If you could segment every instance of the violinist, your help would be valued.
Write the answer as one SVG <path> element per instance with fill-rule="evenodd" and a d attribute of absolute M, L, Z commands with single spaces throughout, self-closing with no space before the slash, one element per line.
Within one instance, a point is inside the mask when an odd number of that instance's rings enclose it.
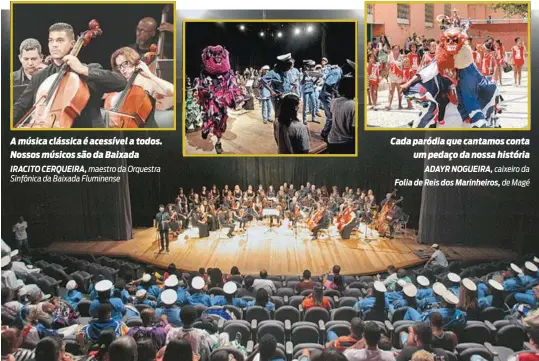
<path fill-rule="evenodd" d="M 21 68 L 13 73 L 13 85 L 16 86 L 25 85 L 29 83 L 33 75 L 39 71 L 47 67 L 47 65 L 43 63 L 42 47 L 38 40 L 32 38 L 28 38 L 21 42 L 19 49 L 19 55 L 18 57 L 21 64 Z"/>
<path fill-rule="evenodd" d="M 219 205 L 221 202 L 220 193 L 215 184 L 214 183 L 210 192 L 211 193 L 211 197 L 215 205 Z"/>
<path fill-rule="evenodd" d="M 330 221 L 327 210 L 326 209 L 321 203 L 318 203 L 318 209 L 313 218 L 317 216 L 316 213 L 318 213 L 319 221 L 318 221 L 316 226 L 312 229 L 312 240 L 317 240 L 318 236 L 318 232 L 322 229 L 326 229 L 329 227 Z"/>
<path fill-rule="evenodd" d="M 73 127 L 104 128 L 104 123 L 100 110 L 101 100 L 104 93 L 122 91 L 126 86 L 127 82 L 122 75 L 108 70 L 104 70 L 100 64 L 84 64 L 75 56 L 69 54 L 76 42 L 73 27 L 66 23 L 54 23 L 49 29 L 48 45 L 52 63 L 34 75 L 21 95 L 14 105 L 13 110 L 13 119 L 16 124 L 32 107 L 36 102 L 36 95 L 41 84 L 51 75 L 58 73 L 64 63 L 68 65 L 71 71 L 79 75 L 80 79 L 88 85 L 90 97 L 80 115 L 74 119 Z"/>
<path fill-rule="evenodd" d="M 252 201 L 254 199 L 255 195 L 254 190 L 253 192 L 253 187 L 250 185 L 249 184 L 247 191 L 246 190 L 245 195 L 249 201 Z"/>
<path fill-rule="evenodd" d="M 230 192 L 229 187 L 228 185 L 225 185 L 223 189 L 221 191 L 221 195 L 222 199 L 224 199 L 228 196 L 229 192 Z"/>
<path fill-rule="evenodd" d="M 152 73 L 145 62 L 140 60 L 140 56 L 136 51 L 129 47 L 124 47 L 115 51 L 111 57 L 111 65 L 114 70 L 119 73 L 128 81 L 136 70 L 140 71 L 133 82 L 133 86 L 138 86 L 142 88 L 150 98 L 153 108 L 155 108 L 155 100 L 160 96 L 174 96 L 174 85 L 171 83 L 158 77 Z M 145 121 L 145 127 L 158 127 L 152 112 Z"/>
<path fill-rule="evenodd" d="M 209 199 L 209 195 L 206 186 L 202 186 L 201 193 L 200 192 L 200 197 L 203 202 L 208 200 Z"/>
<path fill-rule="evenodd" d="M 297 221 L 300 216 L 300 207 L 298 203 L 297 202 L 297 198 L 292 196 L 292 200 L 289 206 L 289 218 L 293 226 L 294 225 L 295 225 Z"/>
<path fill-rule="evenodd" d="M 342 240 L 346 240 L 350 239 L 350 237 L 352 230 L 356 225 L 357 219 L 352 202 L 348 202 L 346 207 L 341 215 L 340 219 L 342 223 L 338 226 Z"/>
<path fill-rule="evenodd" d="M 187 198 L 182 187 L 180 187 L 179 190 L 178 194 L 176 198 L 176 202 L 177 204 L 181 204 L 182 205 L 181 209 L 184 206 L 187 206 Z"/>
<path fill-rule="evenodd" d="M 234 191 L 233 195 L 235 200 L 238 204 L 242 202 L 243 193 L 242 192 L 238 184 L 234 187 Z"/>
<path fill-rule="evenodd" d="M 133 49 L 141 56 L 150 51 L 150 45 L 157 43 L 157 32 L 166 32 L 172 34 L 174 31 L 174 27 L 171 23 L 165 22 L 158 26 L 157 21 L 151 17 L 145 17 L 138 22 L 136 29 L 136 38 L 135 43 L 129 45 L 129 47 Z M 173 50 L 171 41 L 165 41 L 165 56 L 170 59 L 173 57 Z"/>

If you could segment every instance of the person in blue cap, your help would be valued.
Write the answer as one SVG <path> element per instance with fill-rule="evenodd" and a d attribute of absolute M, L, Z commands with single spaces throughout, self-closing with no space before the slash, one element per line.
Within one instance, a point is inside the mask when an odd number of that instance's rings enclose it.
<path fill-rule="evenodd" d="M 282 97 L 286 94 L 294 92 L 292 81 L 293 76 L 289 75 L 293 66 L 293 62 L 291 53 L 287 53 L 279 56 L 277 56 L 277 63 L 273 69 L 261 77 L 261 86 L 269 90 L 273 103 L 275 114 L 275 118 L 278 119 L 280 113 Z"/>
<path fill-rule="evenodd" d="M 271 112 L 273 107 L 271 99 L 271 93 L 269 89 L 263 86 L 264 85 L 259 81 L 259 87 L 261 106 L 263 121 L 265 125 L 268 122 L 272 122 L 271 117 Z M 261 69 L 261 77 L 263 77 L 267 74 L 270 69 L 269 65 L 264 65 Z"/>
<path fill-rule="evenodd" d="M 163 306 L 156 309 L 156 314 L 157 318 L 163 318 L 163 316 L 166 316 L 166 322 L 175 327 L 178 327 L 182 325 L 182 322 L 180 318 L 180 309 L 175 304 L 177 300 L 177 295 L 176 291 L 172 289 L 169 289 L 164 291 L 161 295 L 161 299 Z"/>
<path fill-rule="evenodd" d="M 307 125 L 307 112 L 309 111 L 311 114 L 312 122 L 315 122 L 315 118 L 318 112 L 316 96 L 315 89 L 315 83 L 322 77 L 322 73 L 316 73 L 313 69 L 316 63 L 312 60 L 304 60 L 304 66 L 303 73 L 301 79 L 301 85 L 303 97 L 303 123 Z"/>

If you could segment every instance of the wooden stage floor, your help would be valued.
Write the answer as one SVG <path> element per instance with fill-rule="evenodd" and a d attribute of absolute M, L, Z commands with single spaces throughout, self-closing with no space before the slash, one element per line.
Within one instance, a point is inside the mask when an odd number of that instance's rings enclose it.
<path fill-rule="evenodd" d="M 430 255 L 432 251 L 429 245 L 417 244 L 414 230 L 407 230 L 403 236 L 399 235 L 394 239 L 376 237 L 366 241 L 363 232 L 349 240 L 342 240 L 335 228 L 330 228 L 329 232 L 315 241 L 310 241 L 308 229 L 301 229 L 296 232 L 282 227 L 269 232 L 267 226 L 252 226 L 244 233 L 238 233 L 232 238 L 228 238 L 225 232 L 212 232 L 208 238 L 201 239 L 193 238 L 176 240 L 171 237 L 170 253 L 157 253 L 156 232 L 155 228 L 133 229 L 133 239 L 126 241 L 106 241 L 56 242 L 48 247 L 48 251 L 76 254 L 88 254 L 128 257 L 136 261 L 148 263 L 165 268 L 172 262 L 182 270 L 196 270 L 200 267 L 218 267 L 226 273 L 234 266 L 238 266 L 242 274 L 256 274 L 262 269 L 266 269 L 270 274 L 287 275 L 301 275 L 304 269 L 309 269 L 315 275 L 328 272 L 334 264 L 340 264 L 343 274 L 372 274 L 385 271 L 388 265 L 393 264 L 398 268 L 412 266 L 423 263 L 427 260 L 416 255 L 417 251 L 423 251 Z M 517 255 L 507 250 L 498 248 L 451 246 L 443 246 L 442 249 L 451 260 L 483 260 L 506 259 Z"/>
<path fill-rule="evenodd" d="M 222 138 L 223 154 L 277 154 L 278 150 L 275 142 L 273 130 L 273 123 L 263 124 L 260 104 L 255 100 L 255 109 L 251 111 L 242 110 L 240 111 L 229 110 L 229 118 L 227 124 L 227 129 Z M 217 139 L 213 135 L 206 140 L 202 139 L 200 131 L 195 131 L 190 133 L 186 134 L 186 154 L 193 154 L 216 155 L 213 145 Z M 325 116 L 323 111 L 319 111 L 323 116 L 314 118 L 320 123 L 311 122 L 311 115 L 308 116 L 308 125 L 310 137 L 310 154 L 320 153 L 326 150 L 327 145 L 319 135 L 325 123 Z M 302 120 L 301 108 L 298 117 Z M 272 119 L 274 119 L 274 114 L 272 111 Z"/>

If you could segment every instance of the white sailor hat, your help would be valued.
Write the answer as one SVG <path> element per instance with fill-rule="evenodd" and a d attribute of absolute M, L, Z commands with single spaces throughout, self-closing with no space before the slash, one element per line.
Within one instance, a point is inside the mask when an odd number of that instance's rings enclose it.
<path fill-rule="evenodd" d="M 417 283 L 422 286 L 425 287 L 429 286 L 430 283 L 427 277 L 421 275 L 417 277 Z"/>
<path fill-rule="evenodd" d="M 402 287 L 404 287 L 407 283 L 405 280 L 401 279 L 400 278 L 397 282 L 398 285 Z"/>
<path fill-rule="evenodd" d="M 329 62 L 327 58 L 326 57 L 322 57 L 322 59 L 320 60 L 324 61 Z"/>
<path fill-rule="evenodd" d="M 203 278 L 199 276 L 197 276 L 192 279 L 191 284 L 192 288 L 196 290 L 200 290 L 204 287 L 205 283 L 205 282 Z"/>
<path fill-rule="evenodd" d="M 227 294 L 234 294 L 237 290 L 237 286 L 235 282 L 230 281 L 226 283 L 225 283 L 223 287 L 224 292 Z"/>
<path fill-rule="evenodd" d="M 538 271 L 538 267 L 532 262 L 529 261 L 525 262 L 525 268 L 531 272 L 536 272 Z"/>
<path fill-rule="evenodd" d="M 176 275 L 171 275 L 166 279 L 164 283 L 165 287 L 175 287 L 178 285 L 179 281 Z"/>
<path fill-rule="evenodd" d="M 435 282 L 437 283 L 434 283 L 432 288 L 434 293 L 438 296 L 442 296 L 443 294 L 447 289 L 442 283 L 439 282 Z"/>
<path fill-rule="evenodd" d="M 69 292 L 69 290 L 73 290 L 77 288 L 77 284 L 76 281 L 72 280 L 71 280 L 69 281 L 68 281 L 66 285 L 66 288 Z"/>
<path fill-rule="evenodd" d="M 519 274 L 522 274 L 523 273 L 522 269 L 515 264 L 513 263 L 511 263 L 510 266 L 511 269 L 515 272 Z"/>
<path fill-rule="evenodd" d="M 374 289 L 379 292 L 385 293 L 387 290 L 386 286 L 380 281 L 375 281 L 373 287 L 374 285 Z"/>
<path fill-rule="evenodd" d="M 533 262 L 538 263 L 539 263 L 539 258 L 534 256 L 533 261 Z"/>
<path fill-rule="evenodd" d="M 468 278 L 464 278 L 463 280 L 462 278 L 462 285 L 467 289 L 470 291 L 477 291 L 477 286 L 472 280 Z"/>
<path fill-rule="evenodd" d="M 149 282 L 151 279 L 151 275 L 147 273 L 145 273 L 144 275 L 143 273 L 142 281 L 145 282 Z"/>
<path fill-rule="evenodd" d="M 107 291 L 113 288 L 113 283 L 109 280 L 104 280 L 97 282 L 95 286 L 95 290 L 98 292 L 102 292 Z"/>
<path fill-rule="evenodd" d="M 135 293 L 136 298 L 144 298 L 147 293 L 148 292 L 144 289 L 139 289 L 136 293 L 136 295 Z"/>
<path fill-rule="evenodd" d="M 493 288 L 499 291 L 503 291 L 504 289 L 503 285 L 499 282 L 493 279 L 489 279 L 491 280 L 488 280 L 488 284 Z"/>
<path fill-rule="evenodd" d="M 176 291 L 171 289 L 167 289 L 161 294 L 161 298 L 162 302 L 166 305 L 170 305 L 174 304 L 177 300 L 177 293 Z"/>
<path fill-rule="evenodd" d="M 288 54 L 285 54 L 277 56 L 277 60 L 280 61 L 289 61 L 293 58 L 292 57 L 291 53 L 286 53 Z"/>
<path fill-rule="evenodd" d="M 410 297 L 414 297 L 416 296 L 418 291 L 416 286 L 410 283 L 408 283 L 403 287 L 403 291 L 406 296 Z"/>
<path fill-rule="evenodd" d="M 270 66 L 269 65 L 265 65 L 260 69 L 263 70 L 269 70 L 270 68 Z"/>
<path fill-rule="evenodd" d="M 445 301 L 446 302 L 453 305 L 457 305 L 459 301 L 458 297 L 455 294 L 448 290 L 447 289 L 444 293 L 443 291 L 442 297 Z"/>
<path fill-rule="evenodd" d="M 8 255 L 1 258 L 1 266 L 2 268 L 10 264 L 11 260 L 11 257 Z"/>
<path fill-rule="evenodd" d="M 435 243 L 436 244 L 432 244 L 431 248 L 433 248 L 438 249 L 439 247 L 439 245 Z"/>
<path fill-rule="evenodd" d="M 454 273 L 451 272 L 447 274 L 447 278 L 450 279 L 448 280 L 454 283 L 457 283 L 461 281 L 461 277 L 458 275 Z"/>

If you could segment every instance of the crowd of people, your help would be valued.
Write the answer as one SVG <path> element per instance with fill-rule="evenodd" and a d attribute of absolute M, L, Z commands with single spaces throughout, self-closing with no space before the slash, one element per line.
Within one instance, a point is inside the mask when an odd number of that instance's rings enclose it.
<path fill-rule="evenodd" d="M 318 65 L 313 59 L 304 60 L 302 65 L 299 69 L 295 67 L 295 61 L 289 53 L 277 57 L 277 63 L 272 69 L 268 64 L 256 69 L 249 67 L 242 72 L 235 70 L 235 80 L 243 95 L 243 110 L 254 111 L 256 102 L 260 108 L 263 124 L 274 123 L 275 140 L 280 154 L 309 154 L 310 146 L 308 120 L 320 124 L 321 110 L 325 115 L 325 125 L 320 135 L 328 144 L 328 152 L 338 154 L 355 153 L 355 83 L 354 78 L 355 64 L 349 60 L 344 66 L 330 65 L 327 58 L 323 57 Z M 192 132 L 203 125 L 200 106 L 195 103 L 200 97 L 195 90 L 201 79 L 195 78 L 192 89 L 188 89 L 188 105 L 186 123 L 187 130 Z"/>
<path fill-rule="evenodd" d="M 380 100 L 378 96 L 378 91 L 381 84 L 387 85 L 389 92 L 387 105 L 382 109 L 388 111 L 393 109 L 394 99 L 397 98 L 398 109 L 403 109 L 403 95 L 406 95 L 406 109 L 413 109 L 412 96 L 406 92 L 417 80 L 413 77 L 433 62 L 439 63 L 446 60 L 447 49 L 442 49 L 437 59 L 438 49 L 444 45 L 443 40 L 431 38 L 414 33 L 401 44 L 392 43 L 386 35 L 371 39 L 367 46 L 368 100 L 369 109 L 379 110 Z M 465 38 L 465 44 L 471 48 L 470 63 L 475 65 L 479 74 L 487 78 L 494 85 L 503 86 L 503 73 L 513 70 L 514 86 L 521 86 L 522 69 L 527 55 L 527 50 L 523 39 L 515 37 L 513 45 L 503 44 L 501 40 L 490 36 L 473 38 L 466 33 L 472 24 L 470 20 L 462 20 L 454 10 L 453 16 L 449 17 L 440 15 L 437 19 L 443 34 L 457 37 L 463 34 Z M 474 113 L 466 103 L 467 98 L 481 98 L 481 94 L 453 94 L 449 91 L 449 101 L 457 104 L 463 102 L 465 106 L 458 109 L 465 122 L 467 115 L 462 109 L 466 108 L 467 113 Z M 447 78 L 453 78 L 453 86 L 460 82 L 454 74 L 450 74 Z M 445 110 L 444 104 L 439 110 L 443 117 Z M 464 44 L 458 43 L 457 50 Z M 445 101 L 436 99 L 442 105 Z M 468 59 L 463 64 L 467 64 Z"/>
<path fill-rule="evenodd" d="M 30 273 L 41 272 L 28 256 L 23 259 L 3 243 L 2 272 L 2 359 L 13 361 L 37 360 L 42 361 L 92 360 L 129 361 L 178 360 L 183 361 L 276 360 L 278 341 L 271 332 L 259 336 L 256 351 L 249 353 L 240 334 L 218 333 L 217 320 L 236 320 L 242 308 L 247 315 L 251 308 L 263 309 L 270 320 L 275 318 L 279 307 L 283 307 L 283 282 L 288 296 L 298 295 L 305 296 L 297 306 L 304 313 L 313 308 L 329 310 L 342 307 L 332 296 L 360 293 L 352 307 L 358 312 L 349 321 L 349 334 L 327 333 L 322 351 L 313 356 L 307 346 L 297 360 L 346 361 L 374 360 L 421 361 L 447 359 L 447 352 L 453 353 L 459 341 L 459 330 L 471 320 L 477 320 L 482 310 L 492 306 L 503 308 L 506 295 L 510 292 L 516 303 L 505 317 L 520 322 L 524 331 L 528 333 L 532 349 L 517 356 L 521 360 L 538 360 L 539 314 L 537 308 L 539 297 L 539 258 L 534 257 L 521 267 L 514 263 L 480 278 L 474 276 L 471 268 L 460 269 L 460 275 L 449 271 L 453 269 L 438 246 L 426 266 L 413 272 L 389 266 L 385 278 L 380 275 L 359 277 L 343 276 L 337 264 L 326 274 L 316 277 L 307 269 L 300 278 L 269 278 L 267 270 L 261 270 L 258 276 L 244 275 L 234 266 L 226 276 L 219 268 L 197 270 L 186 275 L 170 264 L 165 272 L 158 272 L 151 266 L 146 266 L 140 278 L 127 272 L 113 282 L 100 274 L 92 279 L 87 290 L 73 279 L 61 285 L 66 289 L 65 295 L 52 297 L 30 282 Z M 391 320 L 405 306 L 401 319 L 411 323 L 396 336 L 398 340 L 389 340 L 376 320 Z M 84 302 L 89 302 L 90 319 L 81 318 L 79 312 Z M 366 286 L 366 293 L 351 287 L 358 279 Z"/>

